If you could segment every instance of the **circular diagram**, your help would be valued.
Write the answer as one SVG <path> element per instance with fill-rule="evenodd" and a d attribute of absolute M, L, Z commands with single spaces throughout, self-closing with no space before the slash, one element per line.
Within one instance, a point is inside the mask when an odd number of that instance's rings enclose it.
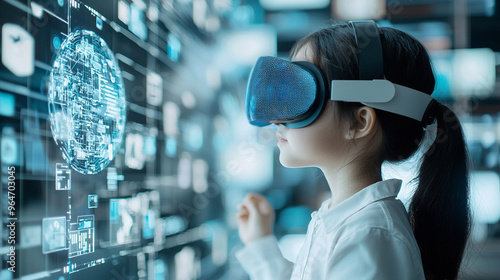
<path fill-rule="evenodd" d="M 123 137 L 126 119 L 126 105 L 123 81 L 116 59 L 104 40 L 92 31 L 84 30 L 72 32 L 61 45 L 51 71 L 48 97 L 51 128 L 54 139 L 61 150 L 63 157 L 73 169 L 83 174 L 96 174 L 103 170 L 115 156 L 121 145 Z"/>

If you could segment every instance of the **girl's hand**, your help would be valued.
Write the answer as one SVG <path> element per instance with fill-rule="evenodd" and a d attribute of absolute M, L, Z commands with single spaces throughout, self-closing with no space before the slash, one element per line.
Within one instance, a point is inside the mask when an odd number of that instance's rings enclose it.
<path fill-rule="evenodd" d="M 249 193 L 238 206 L 240 211 L 237 215 L 238 225 L 238 230 L 240 238 L 245 245 L 259 238 L 273 234 L 273 227 L 275 216 L 274 210 L 265 197 L 259 194 Z"/>

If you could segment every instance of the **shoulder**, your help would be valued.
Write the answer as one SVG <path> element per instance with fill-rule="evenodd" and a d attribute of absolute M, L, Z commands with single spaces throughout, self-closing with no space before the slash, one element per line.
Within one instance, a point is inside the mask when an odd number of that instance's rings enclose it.
<path fill-rule="evenodd" d="M 414 239 L 407 213 L 402 203 L 398 200 L 394 198 L 390 198 L 373 202 L 360 209 L 347 218 L 342 224 L 338 232 L 340 238 L 353 234 L 360 234 L 372 231 L 378 231 L 383 232 L 389 236 L 400 239 L 410 241 Z"/>
<path fill-rule="evenodd" d="M 338 279 L 348 279 L 347 277 L 356 276 L 352 279 L 425 279 L 419 253 L 412 250 L 406 241 L 392 234 L 385 229 L 373 227 L 371 228 L 363 228 L 341 238 L 329 255 L 325 269 L 328 276 Z"/>
<path fill-rule="evenodd" d="M 355 258 L 357 262 L 381 272 L 385 271 L 397 275 L 403 275 L 408 271 L 420 276 L 423 273 L 419 249 L 414 237 L 410 226 L 405 208 L 400 201 L 393 198 L 376 201 L 359 210 L 346 219 L 342 225 L 338 228 L 336 239 L 330 255 L 330 264 L 337 264 L 350 259 L 351 261 Z M 404 277 L 400 279 L 420 279 L 418 278 L 408 278 Z"/>

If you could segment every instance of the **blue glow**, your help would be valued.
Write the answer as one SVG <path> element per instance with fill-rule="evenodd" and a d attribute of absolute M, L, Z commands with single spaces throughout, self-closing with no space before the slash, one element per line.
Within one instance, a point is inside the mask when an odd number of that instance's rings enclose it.
<path fill-rule="evenodd" d="M 95 227 L 94 226 L 94 216 L 92 215 L 86 215 L 84 216 L 79 216 L 78 219 L 78 228 L 79 230 L 83 229 L 87 229 Z"/>
<path fill-rule="evenodd" d="M 19 149 L 19 145 L 17 140 L 16 140 L 14 128 L 9 126 L 5 126 L 1 131 L 0 140 L 0 145 L 1 163 L 8 165 L 16 165 L 20 163 Z"/>
<path fill-rule="evenodd" d="M 184 231 L 187 227 L 187 223 L 185 219 L 180 216 L 171 216 L 164 219 L 164 230 L 166 235 L 171 235 Z"/>
<path fill-rule="evenodd" d="M 158 280 L 162 280 L 167 279 L 166 274 L 167 276 L 167 268 L 164 261 L 160 259 L 158 259 L 154 261 L 155 273 L 155 279 Z"/>
<path fill-rule="evenodd" d="M 57 50 L 59 50 L 61 46 L 61 41 L 59 37 L 58 36 L 54 36 L 52 40 L 53 47 Z"/>
<path fill-rule="evenodd" d="M 143 154 L 146 155 L 155 155 L 156 153 L 156 137 L 154 136 L 146 136 L 144 137 L 144 141 Z"/>
<path fill-rule="evenodd" d="M 110 221 L 117 221 L 119 218 L 119 201 L 117 200 L 110 200 Z"/>
<path fill-rule="evenodd" d="M 177 139 L 173 137 L 168 137 L 166 138 L 165 147 L 165 154 L 170 157 L 174 157 L 177 153 Z"/>
<path fill-rule="evenodd" d="M 13 275 L 15 274 L 10 271 L 6 269 L 2 269 L 4 270 L 0 270 L 0 279 L 5 280 L 9 280 L 13 279 Z M 157 278 L 159 277 L 155 278 L 158 280 L 161 279 L 165 279 L 163 278 Z"/>
<path fill-rule="evenodd" d="M 15 113 L 15 97 L 12 95 L 7 93 L 1 92 L 0 93 L 0 115 L 6 116 L 9 117 L 13 117 Z"/>
<path fill-rule="evenodd" d="M 101 18 L 97 16 L 96 19 L 96 27 L 100 30 L 102 30 L 103 26 L 103 22 Z"/>
<path fill-rule="evenodd" d="M 493 224 L 500 221 L 500 177 L 496 172 L 490 171 L 475 171 L 471 172 L 470 189 L 470 202 L 473 218 L 476 223 L 489 223 Z"/>
<path fill-rule="evenodd" d="M 182 47 L 181 43 L 177 36 L 171 33 L 167 36 L 167 54 L 172 61 L 178 61 L 181 53 Z"/>
<path fill-rule="evenodd" d="M 149 209 L 143 216 L 143 238 L 145 239 L 149 239 L 154 237 L 155 229 L 155 213 L 153 210 Z"/>
<path fill-rule="evenodd" d="M 130 6 L 130 13 L 129 30 L 132 32 L 141 39 L 141 40 L 146 41 L 148 36 L 148 32 L 147 27 L 145 23 L 145 16 L 143 11 L 134 3 L 133 2 Z"/>
<path fill-rule="evenodd" d="M 183 133 L 183 141 L 187 147 L 191 149 L 196 151 L 201 149 L 203 145 L 204 141 L 203 129 L 200 124 L 192 123 L 184 123 L 182 128 L 181 129 Z"/>

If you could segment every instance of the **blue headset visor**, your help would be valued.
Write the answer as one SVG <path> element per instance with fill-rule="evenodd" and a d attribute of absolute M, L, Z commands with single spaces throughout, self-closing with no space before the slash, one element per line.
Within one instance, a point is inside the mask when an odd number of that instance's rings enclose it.
<path fill-rule="evenodd" d="M 275 123 L 280 123 L 291 128 L 297 128 L 307 126 L 315 120 L 324 106 L 326 97 L 325 92 L 325 81 L 319 69 L 310 62 L 302 61 L 296 61 L 292 62 L 281 58 L 266 56 L 262 56 L 256 61 L 250 75 L 248 82 L 246 96 L 246 109 L 247 117 L 250 123 L 257 126 L 263 126 Z"/>
<path fill-rule="evenodd" d="M 300 128 L 311 124 L 320 114 L 328 100 L 348 102 L 359 102 L 370 107 L 407 117 L 424 123 L 426 119 L 426 113 L 432 105 L 433 98 L 429 94 L 410 88 L 390 82 L 384 78 L 382 52 L 382 48 L 376 24 L 372 21 L 355 21 L 348 24 L 353 27 L 358 48 L 359 80 L 338 80 L 326 81 L 320 70 L 312 63 L 304 61 L 291 61 L 269 56 L 260 57 L 256 62 L 250 74 L 247 87 L 246 98 L 246 109 L 247 117 L 250 123 L 257 126 L 263 126 L 275 123 L 279 123 L 291 128 Z M 331 91 L 326 92 L 326 84 L 331 82 Z"/>

